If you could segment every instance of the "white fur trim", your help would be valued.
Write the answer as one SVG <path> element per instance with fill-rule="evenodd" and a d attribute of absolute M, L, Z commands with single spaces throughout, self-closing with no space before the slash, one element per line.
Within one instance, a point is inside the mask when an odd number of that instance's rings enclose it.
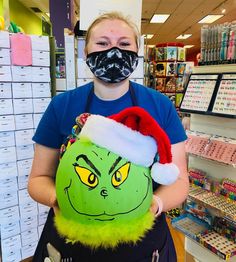
<path fill-rule="evenodd" d="M 151 171 L 151 175 L 154 181 L 160 184 L 165 185 L 169 185 L 175 182 L 177 179 L 180 172 L 178 168 L 175 164 L 171 163 L 161 164 L 158 162 L 157 162 L 152 166 Z"/>
<path fill-rule="evenodd" d="M 120 123 L 112 119 L 97 115 L 92 115 L 88 117 L 88 118 L 79 135 L 80 138 L 84 137 L 89 138 L 92 142 L 101 147 L 106 148 L 112 152 L 117 154 L 122 157 L 127 159 L 133 163 L 147 167 L 149 167 L 153 162 L 155 155 L 157 151 L 157 146 L 155 141 L 152 137 L 143 135 L 139 132 L 135 131 Z"/>

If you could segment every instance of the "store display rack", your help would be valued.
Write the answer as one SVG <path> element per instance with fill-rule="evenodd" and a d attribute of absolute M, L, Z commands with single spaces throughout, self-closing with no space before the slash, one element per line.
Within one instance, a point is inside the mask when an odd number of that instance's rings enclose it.
<path fill-rule="evenodd" d="M 236 118 L 236 73 L 224 73 L 196 73 L 191 75 L 188 82 L 182 101 L 180 105 L 180 111 L 183 112 L 205 114 L 226 117 Z"/>

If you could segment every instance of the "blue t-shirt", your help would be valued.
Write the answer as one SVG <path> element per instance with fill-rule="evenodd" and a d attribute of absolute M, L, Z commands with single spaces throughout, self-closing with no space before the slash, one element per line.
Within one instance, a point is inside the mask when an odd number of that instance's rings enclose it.
<path fill-rule="evenodd" d="M 39 124 L 33 139 L 37 143 L 48 147 L 59 148 L 69 134 L 71 134 L 72 127 L 74 126 L 76 117 L 82 113 L 84 114 L 89 92 L 93 86 L 92 82 L 83 86 L 56 96 L 52 100 L 44 114 Z M 174 144 L 185 140 L 186 136 L 185 132 L 173 104 L 166 96 L 155 90 L 143 86 L 133 82 L 131 82 L 137 101 L 137 105 L 148 111 L 164 130 L 167 134 L 172 144 Z M 130 91 L 118 99 L 110 101 L 106 101 L 99 99 L 94 93 L 92 97 L 89 113 L 97 114 L 107 116 L 117 113 L 126 108 L 132 106 L 131 96 Z"/>
<path fill-rule="evenodd" d="M 126 262 L 141 261 L 151 261 L 152 252 L 158 249 L 168 261 L 176 261 L 175 253 L 168 226 L 165 219 L 164 213 L 155 220 L 154 228 L 146 233 L 146 236 L 135 245 L 130 244 L 121 244 L 115 249 L 105 249 L 101 248 L 94 250 L 79 244 L 70 245 L 65 243 L 64 239 L 59 239 L 54 243 L 54 239 L 57 234 L 51 219 L 47 220 L 51 222 L 50 232 L 47 236 L 47 242 L 51 242 L 59 250 L 66 250 L 67 256 L 72 256 L 77 262 L 77 258 L 82 261 L 109 261 L 118 262 L 122 261 Z M 39 124 L 33 139 L 37 143 L 53 148 L 59 148 L 71 131 L 75 123 L 75 118 L 82 113 L 84 113 L 89 93 L 94 83 L 90 83 L 83 86 L 56 96 L 52 100 L 48 107 Z M 159 92 L 154 90 L 132 82 L 132 86 L 137 100 L 137 105 L 143 108 L 152 115 L 167 134 L 172 144 L 186 140 L 186 135 L 172 102 L 165 96 Z M 92 96 L 89 113 L 99 114 L 105 116 L 111 115 L 119 112 L 124 109 L 133 105 L 130 90 L 118 99 L 111 101 L 104 101 L 100 99 L 94 94 Z M 155 189 L 157 185 L 154 185 L 154 191 Z"/>

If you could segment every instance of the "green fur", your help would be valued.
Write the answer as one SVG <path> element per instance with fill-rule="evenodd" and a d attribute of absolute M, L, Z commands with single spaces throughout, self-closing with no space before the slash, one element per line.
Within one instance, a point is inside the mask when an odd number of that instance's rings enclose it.
<path fill-rule="evenodd" d="M 143 238 L 146 232 L 152 228 L 154 223 L 154 215 L 150 212 L 149 212 L 139 218 L 137 218 L 128 223 L 129 222 L 120 221 L 118 220 L 107 223 L 101 224 L 95 224 L 91 225 L 87 224 L 83 224 L 64 218 L 61 214 L 57 214 L 55 218 L 55 225 L 60 235 L 65 238 L 67 243 L 74 243 L 79 242 L 94 249 L 99 247 L 108 248 L 114 248 L 120 243 L 130 243 L 134 244 Z"/>

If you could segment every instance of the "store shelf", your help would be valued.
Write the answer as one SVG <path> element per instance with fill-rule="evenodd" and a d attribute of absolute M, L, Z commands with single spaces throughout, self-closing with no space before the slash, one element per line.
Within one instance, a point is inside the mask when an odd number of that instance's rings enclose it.
<path fill-rule="evenodd" d="M 236 205 L 235 201 L 230 201 L 226 198 L 222 196 L 220 196 L 212 192 L 202 189 L 204 188 L 198 187 L 190 187 L 188 198 L 207 208 L 209 208 L 213 209 L 218 216 L 224 217 L 233 222 L 236 223 Z"/>
<path fill-rule="evenodd" d="M 208 158 L 192 153 L 187 152 L 188 155 L 199 158 L 200 159 L 208 161 L 218 165 L 227 166 L 231 167 L 236 168 L 236 164 L 229 164 L 222 162 L 210 159 L 211 158 Z"/>

